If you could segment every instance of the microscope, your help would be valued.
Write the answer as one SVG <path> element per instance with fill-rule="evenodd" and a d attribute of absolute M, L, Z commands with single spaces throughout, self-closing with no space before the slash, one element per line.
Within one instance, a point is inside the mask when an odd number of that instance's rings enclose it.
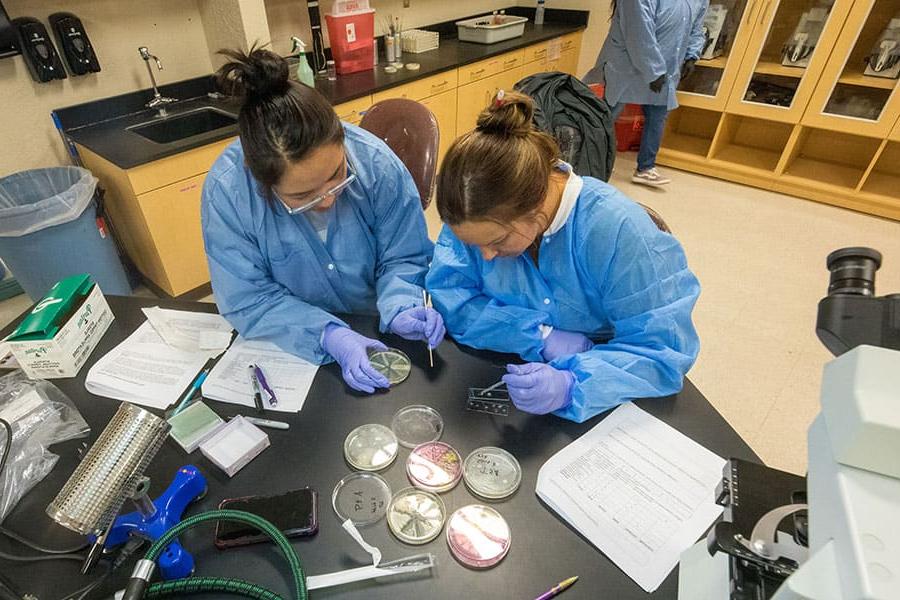
<path fill-rule="evenodd" d="M 837 357 L 824 366 L 820 412 L 808 430 L 809 467 L 805 478 L 736 459 L 727 461 L 716 502 L 723 506 L 723 518 L 713 526 L 706 539 L 682 554 L 678 596 L 682 600 L 886 600 L 900 597 L 900 403 L 900 294 L 875 297 L 875 274 L 881 264 L 881 253 L 869 248 L 853 247 L 833 251 L 825 261 L 831 274 L 827 296 L 819 302 L 816 330 L 821 342 Z"/>

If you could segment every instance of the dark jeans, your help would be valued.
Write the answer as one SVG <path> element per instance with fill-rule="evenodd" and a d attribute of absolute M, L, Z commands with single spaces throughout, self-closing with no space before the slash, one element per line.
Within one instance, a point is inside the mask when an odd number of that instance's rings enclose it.
<path fill-rule="evenodd" d="M 665 105 L 641 105 L 645 119 L 637 161 L 637 167 L 640 172 L 654 167 L 664 129 L 668 111 Z M 617 119 L 625 107 L 625 103 L 619 103 L 612 108 L 613 120 Z"/>

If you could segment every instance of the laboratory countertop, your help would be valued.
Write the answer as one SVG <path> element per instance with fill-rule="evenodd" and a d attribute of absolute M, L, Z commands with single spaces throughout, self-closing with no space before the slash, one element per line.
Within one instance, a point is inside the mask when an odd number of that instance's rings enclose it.
<path fill-rule="evenodd" d="M 208 105 L 236 115 L 237 107 L 226 99 L 215 98 L 215 84 L 211 75 L 159 87 L 162 95 L 185 100 L 168 105 L 166 117 L 161 117 L 156 109 L 146 109 L 144 105 L 153 95 L 149 89 L 55 110 L 55 115 L 68 138 L 123 169 L 128 169 L 237 135 L 237 125 L 231 125 L 168 143 L 157 143 L 130 130 L 133 126 L 179 115 Z M 317 78 L 315 86 L 332 104 L 336 105 L 501 54 L 584 29 L 587 22 L 587 11 L 547 11 L 561 16 L 560 20 L 539 25 L 528 23 L 521 37 L 489 45 L 463 42 L 442 33 L 439 49 L 417 54 L 404 54 L 404 63 L 417 62 L 421 67 L 417 70 L 402 69 L 393 74 L 385 72 L 384 49 L 381 43 L 381 64 L 373 70 L 341 76 L 334 81 Z"/>
<path fill-rule="evenodd" d="M 676 568 L 653 594 L 648 594 L 538 499 L 534 492 L 538 470 L 545 461 L 598 423 L 600 416 L 580 425 L 551 415 L 536 416 L 514 411 L 507 418 L 466 411 L 465 400 L 468 386 L 487 386 L 498 379 L 510 357 L 468 349 L 448 340 L 434 351 L 435 367 L 429 369 L 426 346 L 387 335 L 379 337 L 409 354 L 413 366 L 409 378 L 386 392 L 364 397 L 348 390 L 335 363 L 320 368 L 300 414 L 266 412 L 268 418 L 290 422 L 290 431 L 266 430 L 272 445 L 230 479 L 197 452 L 189 455 L 172 442 L 165 443 L 145 473 L 151 478 L 151 498 L 160 494 L 181 466 L 194 463 L 208 479 L 208 494 L 188 509 L 188 515 L 216 508 L 223 499 L 258 494 L 275 494 L 308 486 L 319 491 L 319 531 L 315 536 L 292 541 L 308 575 L 322 574 L 365 565 L 369 558 L 345 532 L 331 507 L 332 490 L 339 479 L 351 471 L 344 461 L 342 446 L 347 433 L 366 422 L 390 425 L 393 414 L 404 405 L 427 404 L 438 410 L 444 419 L 443 439 L 465 455 L 480 446 L 500 446 L 516 456 L 524 470 L 520 489 L 511 498 L 491 504 L 507 521 L 512 531 L 510 552 L 496 567 L 482 571 L 466 569 L 451 556 L 444 534 L 422 546 L 406 546 L 391 535 L 384 520 L 360 530 L 367 542 L 381 549 L 386 561 L 430 551 L 438 560 L 430 575 L 381 580 L 316 591 L 313 597 L 374 600 L 400 598 L 533 598 L 558 582 L 577 574 L 580 581 L 561 597 L 567 600 L 610 598 L 622 599 L 677 598 L 678 573 Z M 108 300 L 116 319 L 76 378 L 53 380 L 74 402 L 92 428 L 88 439 L 61 443 L 49 449 L 61 457 L 53 470 L 24 497 L 4 521 L 5 526 L 55 549 L 75 545 L 80 538 L 48 519 L 45 508 L 73 472 L 81 442 L 94 443 L 120 403 L 87 393 L 83 381 L 90 366 L 134 331 L 145 319 L 140 307 L 155 306 L 213 313 L 215 304 L 109 296 Z M 637 405 L 719 455 L 759 462 L 757 456 L 688 380 L 682 391 L 674 397 L 638 400 Z M 288 572 L 279 553 L 266 543 L 219 552 L 213 545 L 213 527 L 202 527 L 185 532 L 180 541 L 196 558 L 198 575 L 236 577 L 262 584 L 285 597 L 291 597 Z M 0 571 L 18 587 L 41 598 L 60 597 L 85 585 L 103 573 L 100 567 L 86 577 L 79 574 L 80 563 L 65 560 L 25 565 L 0 561 Z M 402 448 L 395 462 L 381 473 L 395 492 L 408 485 L 404 465 L 408 452 Z M 479 502 L 462 483 L 442 496 L 449 513 L 462 506 Z M 129 562 L 89 598 L 103 598 L 123 586 L 132 566 Z M 376 317 L 351 316 L 347 319 L 360 333 L 378 338 Z M 248 410 L 242 407 L 208 401 L 209 406 L 225 418 Z M 0 551 L 20 551 L 12 542 L 0 536 Z"/>

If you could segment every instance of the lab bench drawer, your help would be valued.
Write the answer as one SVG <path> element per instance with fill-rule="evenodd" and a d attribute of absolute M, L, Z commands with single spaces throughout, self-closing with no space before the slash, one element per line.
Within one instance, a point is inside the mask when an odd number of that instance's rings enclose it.
<path fill-rule="evenodd" d="M 384 91 L 372 95 L 373 103 L 392 98 L 405 98 L 418 101 L 457 88 L 457 70 L 453 69 Z"/>

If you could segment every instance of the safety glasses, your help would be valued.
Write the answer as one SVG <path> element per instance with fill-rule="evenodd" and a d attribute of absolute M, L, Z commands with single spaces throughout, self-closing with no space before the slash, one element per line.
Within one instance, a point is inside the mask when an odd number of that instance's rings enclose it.
<path fill-rule="evenodd" d="M 308 211 L 321 203 L 328 198 L 337 196 L 356 180 L 356 175 L 348 158 L 345 150 L 345 171 L 347 175 L 341 182 L 302 205 L 298 207 L 291 207 L 282 199 L 274 189 L 272 189 L 273 195 L 281 202 L 288 214 L 295 215 Z"/>

